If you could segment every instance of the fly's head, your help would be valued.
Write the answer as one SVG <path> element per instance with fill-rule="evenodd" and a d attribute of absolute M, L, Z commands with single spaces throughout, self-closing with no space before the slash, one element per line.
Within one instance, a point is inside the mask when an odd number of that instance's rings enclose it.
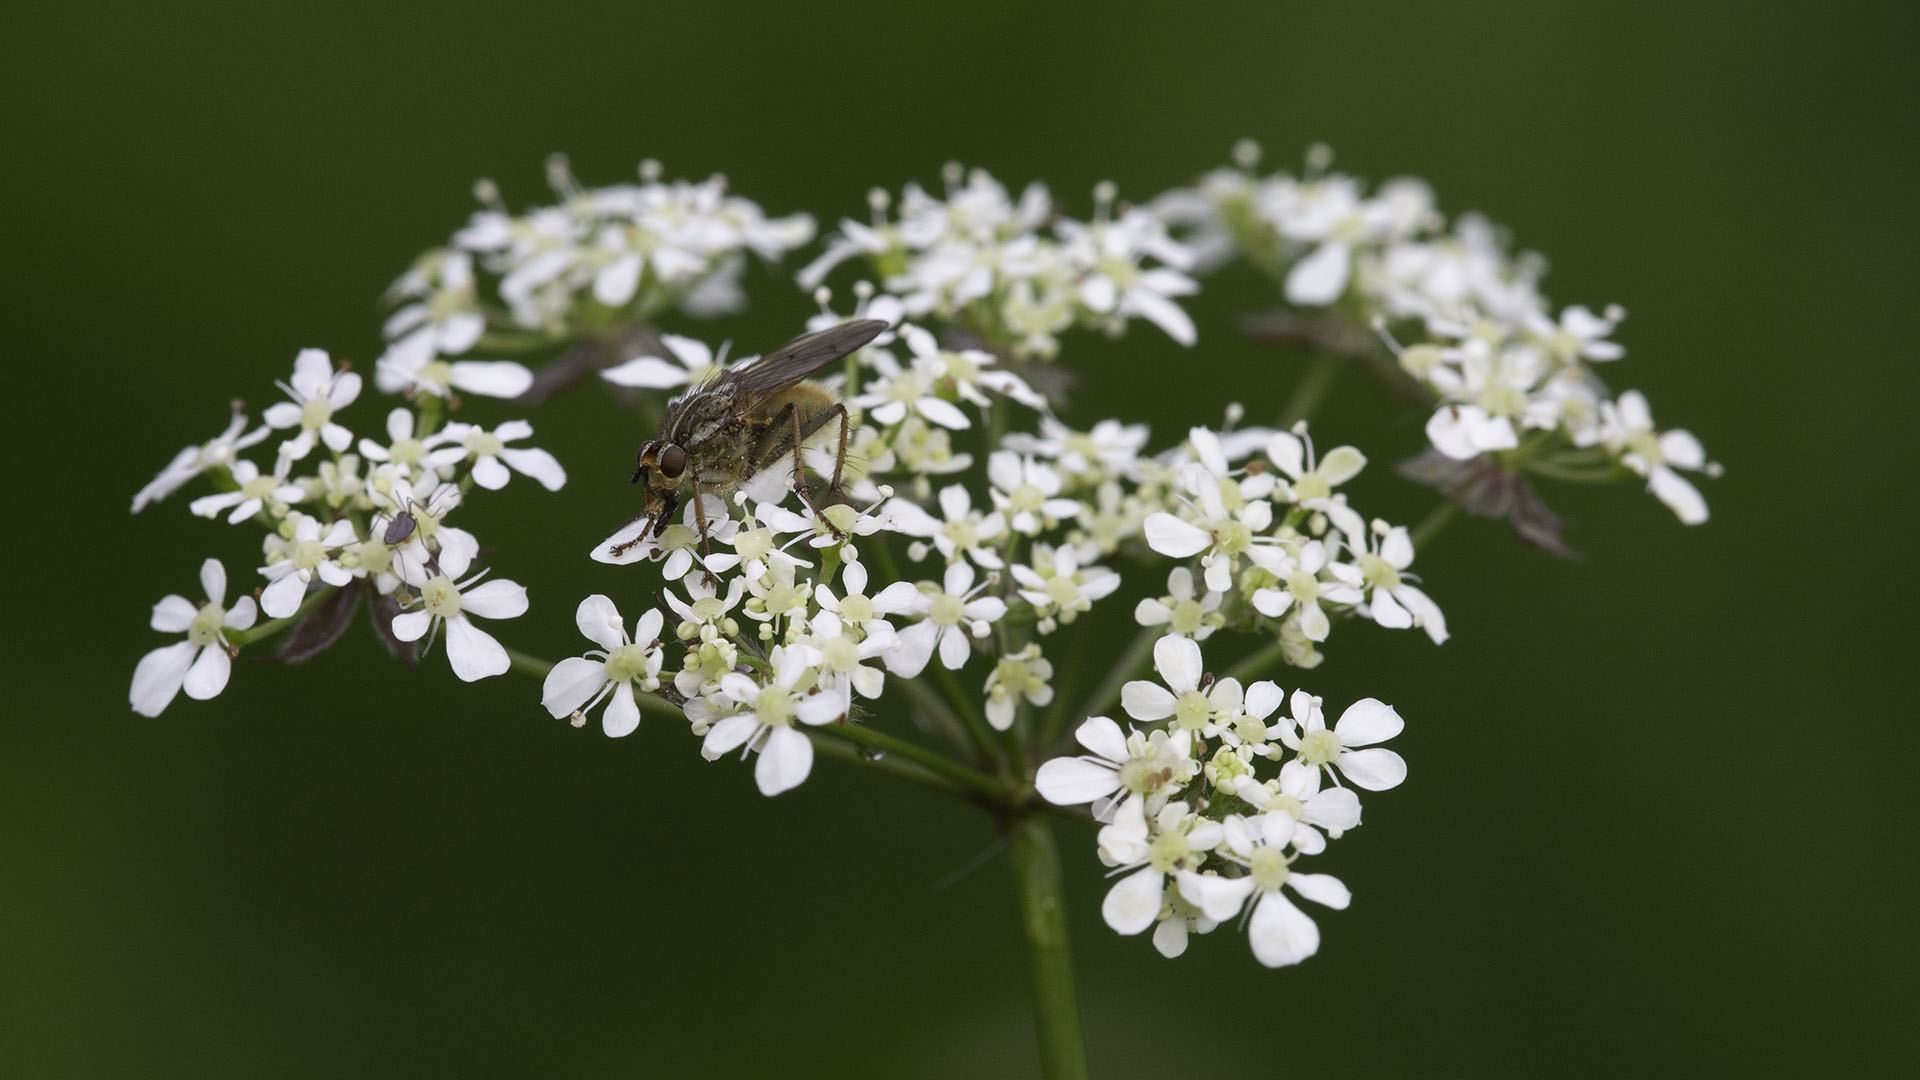
<path fill-rule="evenodd" d="M 643 486 L 651 535 L 657 536 L 672 522 L 674 512 L 679 504 L 681 484 L 690 477 L 690 457 L 684 447 L 664 439 L 654 439 L 642 444 L 637 452 L 636 465 L 631 482 Z"/>

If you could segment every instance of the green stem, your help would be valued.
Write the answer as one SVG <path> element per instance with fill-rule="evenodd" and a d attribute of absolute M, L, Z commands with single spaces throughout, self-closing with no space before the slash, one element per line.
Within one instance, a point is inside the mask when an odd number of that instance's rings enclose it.
<path fill-rule="evenodd" d="M 995 743 L 995 735 L 982 713 L 976 708 L 953 672 L 936 656 L 928 666 L 953 712 L 959 717 L 978 761 L 983 764 L 995 763 L 1001 758 Z M 948 632 L 965 632 L 962 628 L 956 627 Z"/>
<path fill-rule="evenodd" d="M 1346 364 L 1346 358 L 1330 352 L 1323 352 L 1316 357 L 1312 364 L 1296 385 L 1280 414 L 1279 423 L 1280 428 L 1288 428 L 1298 421 L 1308 420 L 1315 414 Z"/>
<path fill-rule="evenodd" d="M 1458 506 L 1449 501 L 1440 503 L 1417 525 L 1410 531 L 1410 538 L 1417 552 L 1425 550 L 1428 545 L 1458 514 Z"/>
<path fill-rule="evenodd" d="M 995 779 L 936 752 L 884 733 L 865 725 L 849 723 L 816 729 L 821 733 L 834 736 L 881 753 L 906 760 L 977 796 L 976 801 L 984 801 L 993 806 L 1006 806 L 1011 798 L 1008 787 Z"/>
<path fill-rule="evenodd" d="M 1041 1073 L 1048 1080 L 1069 1080 L 1088 1076 L 1085 1049 L 1069 953 L 1059 855 L 1047 821 L 1033 816 L 1023 816 L 1003 825 L 1008 858 L 1028 952 Z"/>
<path fill-rule="evenodd" d="M 804 733 L 809 736 L 817 753 L 861 767 L 883 772 L 911 780 L 958 798 L 971 800 L 975 797 L 964 787 L 912 761 L 897 757 L 880 755 L 862 748 L 859 744 L 834 737 L 834 733 L 808 728 Z"/>

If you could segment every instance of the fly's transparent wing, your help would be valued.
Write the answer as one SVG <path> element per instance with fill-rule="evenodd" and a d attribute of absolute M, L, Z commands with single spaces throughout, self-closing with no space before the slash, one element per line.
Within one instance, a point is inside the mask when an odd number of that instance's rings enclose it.
<path fill-rule="evenodd" d="M 732 390 L 734 410 L 748 413 L 767 398 L 809 377 L 817 371 L 863 347 L 891 325 L 883 320 L 855 320 L 798 338 L 756 360 L 726 369 L 709 388 Z"/>

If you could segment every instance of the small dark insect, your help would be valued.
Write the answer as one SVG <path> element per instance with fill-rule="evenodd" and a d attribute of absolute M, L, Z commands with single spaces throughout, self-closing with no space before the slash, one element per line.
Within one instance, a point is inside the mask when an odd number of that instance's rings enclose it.
<path fill-rule="evenodd" d="M 386 526 L 381 540 L 387 547 L 396 547 L 406 542 L 415 532 L 416 523 L 409 509 L 400 510 Z"/>
<path fill-rule="evenodd" d="M 829 492 L 840 490 L 849 430 L 847 409 L 827 388 L 805 380 L 814 373 L 866 345 L 890 326 L 883 320 L 855 320 L 796 339 L 758 359 L 735 364 L 669 402 L 658 436 L 640 445 L 631 482 L 644 485 L 648 526 L 634 539 L 610 548 L 615 556 L 666 529 L 685 491 L 692 500 L 700 536 L 705 542 L 708 529 L 702 493 L 722 495 L 791 454 L 796 488 L 809 507 L 820 513 L 805 487 L 802 450 L 807 439 L 836 418 L 840 425 L 837 454 Z"/>

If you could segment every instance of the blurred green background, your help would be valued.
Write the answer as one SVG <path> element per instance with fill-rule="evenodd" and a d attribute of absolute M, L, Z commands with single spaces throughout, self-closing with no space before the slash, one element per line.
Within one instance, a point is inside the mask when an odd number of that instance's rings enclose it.
<path fill-rule="evenodd" d="M 1688 530 L 1638 490 L 1549 491 L 1585 560 L 1555 562 L 1485 522 L 1458 523 L 1419 561 L 1455 640 L 1348 629 L 1307 684 L 1334 702 L 1373 693 L 1400 707 L 1412 777 L 1322 862 L 1357 894 L 1304 968 L 1269 973 L 1223 930 L 1174 963 L 1102 926 L 1091 836 L 1060 827 L 1092 1062 L 1100 1076 L 1828 1074 L 1912 1064 L 1914 821 L 1911 595 L 1915 102 L 1912 25 L 1895 5 L 1189 5 L 1080 6 L 464 5 L 330 5 L 268 13 L 208 4 L 71 3 L 12 11 L 6 39 L 4 286 L 10 330 L 11 630 L 0 766 L 0 1069 L 9 1076 L 654 1075 L 1005 1076 L 1034 1069 L 1022 958 L 1003 865 L 935 887 L 992 840 L 982 819 L 933 795 L 824 761 L 800 791 L 765 801 L 738 764 L 702 764 L 685 732 L 655 720 L 621 743 L 547 719 L 526 682 L 456 683 L 437 654 L 411 678 L 360 636 L 303 668 L 239 665 L 228 693 L 142 720 L 125 705 L 150 606 L 214 553 L 245 581 L 255 534 L 187 517 L 181 498 L 129 520 L 126 501 L 179 446 L 216 432 L 234 395 L 263 408 L 301 345 L 371 366 L 383 287 L 466 216 L 473 178 L 496 177 L 516 208 L 545 198 L 542 157 L 564 149 L 588 184 L 625 180 L 645 155 L 688 177 L 719 170 L 770 211 L 862 216 L 868 186 L 936 181 L 949 158 L 1051 183 L 1066 211 L 1084 214 L 1096 180 L 1142 199 L 1222 161 L 1235 138 L 1258 137 L 1278 163 L 1325 139 L 1348 171 L 1429 178 L 1449 212 L 1481 208 L 1555 263 L 1545 287 L 1557 302 L 1624 303 L 1629 359 L 1609 376 L 1647 391 L 1661 422 L 1691 427 L 1725 466 L 1708 527 Z M 575 648 L 574 600 L 623 580 L 582 556 L 633 504 L 624 478 L 639 431 L 604 395 L 581 394 L 530 418 L 572 474 L 557 497 L 521 482 L 476 507 L 473 525 L 534 599 L 508 640 L 547 653 Z M 1227 319 L 1262 302 L 1254 281 L 1223 277 L 1200 299 L 1197 368 L 1149 327 L 1118 343 L 1076 338 L 1067 353 L 1092 371 L 1074 420 L 1112 413 L 1154 423 L 1157 446 L 1237 397 L 1258 417 L 1283 399 L 1297 368 L 1235 338 Z M 1324 441 L 1357 441 L 1382 463 L 1420 445 L 1419 423 L 1348 381 L 1314 425 Z M 812 305 L 773 274 L 755 273 L 751 313 L 698 331 L 758 348 L 785 338 Z M 1363 477 L 1356 502 L 1396 520 L 1418 521 L 1429 498 L 1380 468 Z"/>

